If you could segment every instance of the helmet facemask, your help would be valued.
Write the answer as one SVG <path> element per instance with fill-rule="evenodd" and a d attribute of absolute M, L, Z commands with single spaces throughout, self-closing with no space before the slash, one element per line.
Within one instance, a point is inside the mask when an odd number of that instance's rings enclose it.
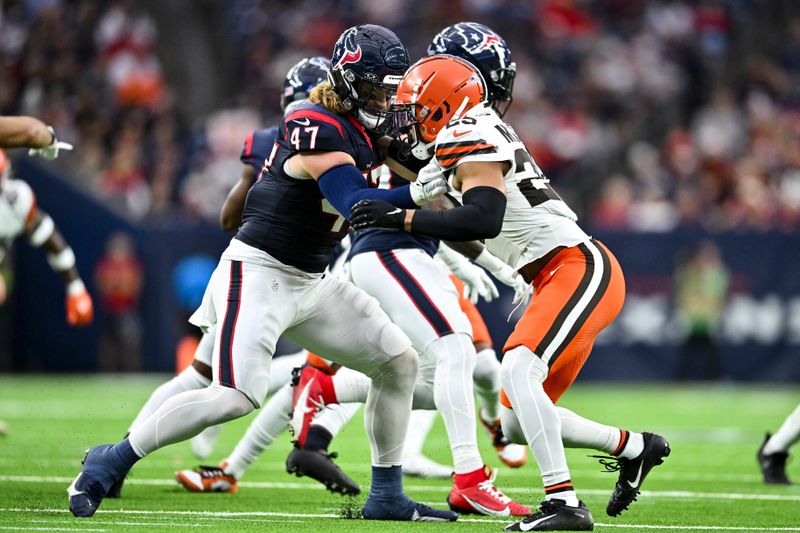
<path fill-rule="evenodd" d="M 383 81 L 373 80 L 362 77 L 352 70 L 333 69 L 329 75 L 334 86 L 346 88 L 346 94 L 340 96 L 345 107 L 353 111 L 356 118 L 366 129 L 380 133 L 384 133 L 390 125 L 392 112 L 389 106 L 394 99 L 398 83 L 403 76 L 386 75 Z"/>
<path fill-rule="evenodd" d="M 513 88 L 516 75 L 516 64 L 513 62 L 506 67 L 496 69 L 488 73 L 482 72 L 485 79 L 490 80 L 487 84 L 489 87 L 491 107 L 496 111 L 501 118 L 505 115 L 513 101 Z"/>

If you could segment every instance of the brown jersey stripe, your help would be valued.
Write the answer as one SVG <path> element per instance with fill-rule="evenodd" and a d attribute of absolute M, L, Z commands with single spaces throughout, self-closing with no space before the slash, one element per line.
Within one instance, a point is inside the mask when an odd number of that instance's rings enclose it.
<path fill-rule="evenodd" d="M 456 163 L 464 157 L 474 155 L 490 154 L 498 152 L 495 147 L 491 146 L 491 147 L 477 149 L 467 152 L 454 154 L 442 157 L 436 156 L 441 166 L 445 168 L 450 168 Z"/>
<path fill-rule="evenodd" d="M 560 355 L 572 341 L 597 307 L 609 287 L 611 274 L 611 267 L 609 258 L 605 250 L 592 241 L 592 243 L 600 253 L 602 260 L 602 266 L 603 270 L 601 279 L 599 284 L 588 304 L 584 309 L 562 342 L 551 357 L 547 365 L 552 366 Z"/>
<path fill-rule="evenodd" d="M 436 154 L 437 158 L 447 157 L 455 155 L 463 155 L 471 152 L 477 149 L 494 148 L 494 146 L 489 144 L 483 143 L 476 143 L 467 146 L 443 149 L 437 149 Z"/>
<path fill-rule="evenodd" d="M 480 139 L 478 140 L 467 140 L 447 143 L 443 143 L 436 145 L 436 150 L 442 149 L 455 148 L 464 146 L 468 146 L 476 144 L 486 144 L 486 139 Z"/>

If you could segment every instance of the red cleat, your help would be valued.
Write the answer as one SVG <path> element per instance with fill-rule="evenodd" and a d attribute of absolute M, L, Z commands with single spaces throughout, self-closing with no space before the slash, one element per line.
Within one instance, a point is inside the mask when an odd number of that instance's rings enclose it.
<path fill-rule="evenodd" d="M 293 371 L 293 383 L 292 417 L 290 421 L 290 428 L 295 444 L 300 447 L 304 446 L 311 423 L 316 412 L 327 404 L 338 403 L 334 390 L 331 375 L 310 365 L 305 365 Z"/>
<path fill-rule="evenodd" d="M 496 475 L 489 466 L 485 466 L 481 473 L 483 480 L 473 485 L 461 488 L 455 483 L 447 499 L 450 509 L 461 514 L 478 514 L 501 517 L 518 516 L 527 516 L 532 513 L 531 509 L 514 501 L 505 495 L 493 485 Z"/>

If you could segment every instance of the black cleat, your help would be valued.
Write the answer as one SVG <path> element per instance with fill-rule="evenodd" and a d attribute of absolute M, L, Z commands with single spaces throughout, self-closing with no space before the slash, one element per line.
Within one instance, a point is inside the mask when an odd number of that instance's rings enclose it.
<path fill-rule="evenodd" d="M 767 433 L 764 442 L 757 452 L 757 457 L 764 480 L 765 484 L 777 484 L 788 485 L 793 483 L 788 478 L 786 472 L 786 464 L 788 457 L 788 452 L 778 452 L 770 454 L 764 454 L 764 448 L 771 437 L 771 433 Z"/>
<path fill-rule="evenodd" d="M 554 499 L 541 502 L 539 511 L 520 521 L 506 526 L 505 531 L 593 531 L 593 517 L 581 500 L 578 507 L 567 506 L 563 500 Z"/>
<path fill-rule="evenodd" d="M 287 472 L 292 473 L 299 477 L 308 476 L 320 482 L 330 491 L 344 495 L 358 495 L 361 491 L 359 485 L 345 474 L 332 460 L 337 456 L 334 452 L 330 454 L 317 450 L 310 450 L 303 448 L 295 447 L 288 456 L 286 462 Z"/>
<path fill-rule="evenodd" d="M 662 464 L 665 457 L 669 456 L 671 450 L 667 441 L 662 437 L 656 434 L 643 432 L 644 448 L 641 454 L 636 459 L 614 458 L 600 462 L 610 471 L 620 470 L 620 474 L 611 497 L 608 503 L 606 511 L 609 516 L 618 516 L 635 500 L 647 475 L 654 466 Z"/>

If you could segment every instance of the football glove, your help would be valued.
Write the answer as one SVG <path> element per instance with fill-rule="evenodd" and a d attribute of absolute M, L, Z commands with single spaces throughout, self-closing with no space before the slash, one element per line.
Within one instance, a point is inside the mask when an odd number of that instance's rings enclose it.
<path fill-rule="evenodd" d="M 93 319 L 93 305 L 92 300 L 88 292 L 84 289 L 82 291 L 67 295 L 66 302 L 66 311 L 67 321 L 70 325 L 78 327 L 89 325 Z"/>
<path fill-rule="evenodd" d="M 422 205 L 438 198 L 445 194 L 449 188 L 444 174 L 444 170 L 434 158 L 420 170 L 415 181 L 410 184 L 410 193 L 413 201 L 418 205 Z"/>
<path fill-rule="evenodd" d="M 55 135 L 54 129 L 50 126 L 48 126 L 48 130 L 52 135 L 52 142 L 47 146 L 39 148 L 32 148 L 28 151 L 29 156 L 35 156 L 37 155 L 47 160 L 52 160 L 57 158 L 60 150 L 72 150 L 74 145 L 61 141 L 59 141 Z"/>
<path fill-rule="evenodd" d="M 530 293 L 529 286 L 513 268 L 493 255 L 485 248 L 481 253 L 474 261 L 485 268 L 496 278 L 504 284 L 514 289 L 515 295 L 512 303 L 515 305 L 528 298 Z"/>
<path fill-rule="evenodd" d="M 492 280 L 484 270 L 471 262 L 463 255 L 451 249 L 444 244 L 441 244 L 437 252 L 436 256 L 442 260 L 454 275 L 460 279 L 464 284 L 464 292 L 463 296 L 475 304 L 481 296 L 487 303 L 499 296 L 498 289 Z"/>
<path fill-rule="evenodd" d="M 356 230 L 372 227 L 376 227 L 396 229 L 403 229 L 406 211 L 382 200 L 367 199 L 359 201 L 352 207 L 350 221 L 351 226 Z"/>

